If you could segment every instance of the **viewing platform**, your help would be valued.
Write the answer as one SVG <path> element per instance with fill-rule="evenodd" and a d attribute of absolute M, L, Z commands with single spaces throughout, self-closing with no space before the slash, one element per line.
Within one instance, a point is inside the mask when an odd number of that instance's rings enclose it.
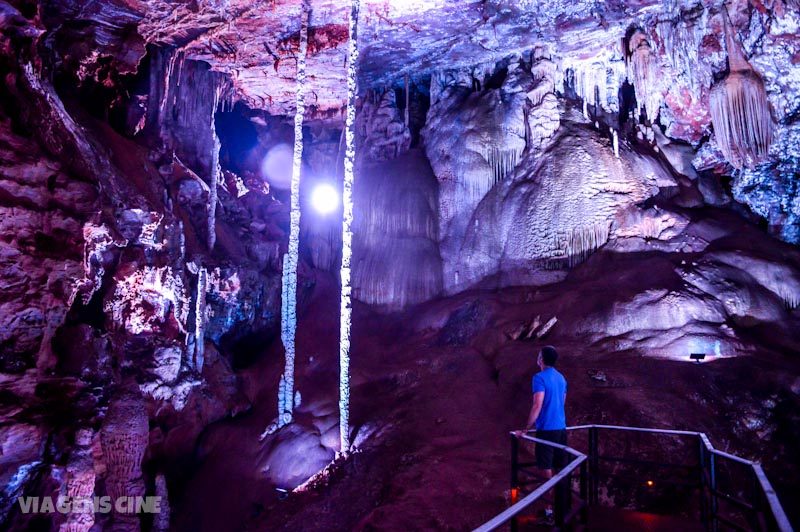
<path fill-rule="evenodd" d="M 702 432 L 603 425 L 569 426 L 569 447 L 537 438 L 532 434 L 518 435 L 511 432 L 511 506 L 476 529 L 481 532 L 509 528 L 513 531 L 561 529 L 603 531 L 632 530 L 659 531 L 728 530 L 792 532 L 792 527 L 773 488 L 759 464 L 716 449 Z M 534 462 L 529 460 L 534 445 L 550 445 L 563 455 L 565 465 L 550 479 L 543 479 L 537 472 Z M 543 509 L 552 505 L 554 514 L 546 516 Z"/>

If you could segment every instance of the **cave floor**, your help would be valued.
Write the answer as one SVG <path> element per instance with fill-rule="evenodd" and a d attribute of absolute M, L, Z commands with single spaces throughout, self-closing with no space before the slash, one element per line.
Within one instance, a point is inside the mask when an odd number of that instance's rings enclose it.
<path fill-rule="evenodd" d="M 187 479 L 176 509 L 179 530 L 278 529 L 282 530 L 423 529 L 472 529 L 506 506 L 509 466 L 508 432 L 523 425 L 530 403 L 529 381 L 535 370 L 537 349 L 550 342 L 560 350 L 559 368 L 568 379 L 567 424 L 599 423 L 706 431 L 715 447 L 762 462 L 789 510 L 799 494 L 790 482 L 798 468 L 796 427 L 791 423 L 792 398 L 776 392 L 785 388 L 787 376 L 800 375 L 800 364 L 795 358 L 768 350 L 699 364 L 588 345 L 585 339 L 562 333 L 557 325 L 542 341 L 512 340 L 507 334 L 515 324 L 547 311 L 544 292 L 569 288 L 565 286 L 472 291 L 425 304 L 403 314 L 379 315 L 357 305 L 355 309 L 352 363 L 352 423 L 359 449 L 315 487 L 282 498 L 261 471 L 268 448 L 258 437 L 275 416 L 274 390 L 282 368 L 280 346 L 273 342 L 264 357 L 241 373 L 254 407 L 245 415 L 210 426 L 198 445 L 196 472 Z M 327 275 L 318 275 L 312 300 L 305 306 L 298 329 L 297 385 L 304 398 L 294 424 L 317 437 L 311 441 L 298 439 L 296 453 L 312 454 L 326 440 L 314 421 L 320 417 L 335 418 L 338 366 L 336 285 Z M 455 309 L 478 304 L 483 319 L 444 323 Z M 559 322 L 576 318 L 562 315 Z"/>

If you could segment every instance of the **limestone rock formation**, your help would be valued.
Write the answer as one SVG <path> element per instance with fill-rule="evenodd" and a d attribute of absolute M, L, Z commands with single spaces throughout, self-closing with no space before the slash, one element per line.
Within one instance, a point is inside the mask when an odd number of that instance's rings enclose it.
<path fill-rule="evenodd" d="M 527 157 L 512 177 L 495 187 L 468 216 L 468 226 L 461 250 L 461 259 L 445 265 L 445 270 L 455 272 L 448 290 L 456 291 L 488 278 L 500 276 L 494 280 L 501 285 L 546 282 L 563 277 L 562 271 L 583 261 L 594 251 L 614 236 L 614 219 L 623 211 L 656 194 L 660 187 L 674 186 L 674 181 L 656 161 L 623 149 L 618 160 L 610 149 L 610 139 L 601 137 L 598 132 L 572 122 L 566 122 L 541 158 Z"/>
<path fill-rule="evenodd" d="M 432 99 L 425 130 L 426 152 L 439 184 L 439 228 L 440 248 L 444 265 L 443 276 L 446 290 L 450 291 L 476 280 L 474 276 L 459 274 L 456 265 L 464 260 L 462 244 L 470 229 L 471 215 L 488 192 L 513 175 L 526 150 L 530 158 L 544 148 L 546 141 L 559 125 L 559 111 L 554 99 L 554 70 L 543 65 L 546 60 L 538 59 L 530 65 L 519 59 L 513 59 L 509 63 L 481 72 L 440 72 L 432 81 Z"/>

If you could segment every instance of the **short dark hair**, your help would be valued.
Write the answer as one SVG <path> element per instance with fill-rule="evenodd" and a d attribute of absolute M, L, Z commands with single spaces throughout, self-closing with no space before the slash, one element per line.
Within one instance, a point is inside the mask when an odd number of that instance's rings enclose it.
<path fill-rule="evenodd" d="M 553 346 L 544 346 L 541 350 L 542 359 L 544 364 L 548 366 L 555 366 L 558 358 L 558 354 L 556 350 Z"/>

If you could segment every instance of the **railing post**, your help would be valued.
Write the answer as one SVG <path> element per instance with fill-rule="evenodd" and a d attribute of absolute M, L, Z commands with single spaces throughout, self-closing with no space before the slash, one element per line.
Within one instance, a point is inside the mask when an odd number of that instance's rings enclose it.
<path fill-rule="evenodd" d="M 570 471 L 567 475 L 555 484 L 553 493 L 555 500 L 554 510 L 556 526 L 560 528 L 564 526 L 565 520 L 571 510 L 572 487 L 571 482 L 572 474 Z M 554 449 L 554 469 L 555 473 L 559 473 L 564 469 L 566 461 L 566 453 L 561 449 Z"/>
<path fill-rule="evenodd" d="M 598 431 L 597 427 L 590 427 L 588 432 L 589 440 L 589 471 L 590 489 L 589 500 L 590 504 L 595 505 L 598 503 L 599 480 L 598 475 Z"/>
<path fill-rule="evenodd" d="M 519 456 L 518 458 L 519 450 L 519 442 L 517 436 L 511 433 L 511 501 L 513 505 L 516 501 L 516 494 L 518 494 L 519 486 L 518 472 Z M 517 532 L 517 520 L 516 516 L 511 519 L 510 526 L 512 532 Z"/>
<path fill-rule="evenodd" d="M 760 496 L 761 492 L 759 483 L 756 474 L 751 466 L 749 470 L 751 481 L 750 491 L 751 495 L 750 498 L 752 507 L 751 524 L 753 530 L 767 530 L 766 523 L 762 522 L 761 517 L 761 500 Z"/>
<path fill-rule="evenodd" d="M 588 488 L 587 481 L 588 483 L 587 475 L 588 465 L 587 461 L 581 462 L 580 471 L 579 487 L 581 500 L 583 505 L 581 512 L 580 522 L 585 525 L 588 521 Z"/>
<path fill-rule="evenodd" d="M 709 474 L 711 499 L 710 504 L 710 519 L 712 532 L 717 532 L 719 527 L 717 516 L 718 512 L 717 483 L 716 458 L 715 454 L 712 451 L 709 455 Z"/>
<path fill-rule="evenodd" d="M 698 450 L 698 464 L 700 480 L 700 506 L 701 520 L 705 529 L 710 531 L 711 526 L 708 514 L 707 472 L 706 459 L 706 448 L 702 437 L 698 436 L 698 441 L 699 445 Z"/>

